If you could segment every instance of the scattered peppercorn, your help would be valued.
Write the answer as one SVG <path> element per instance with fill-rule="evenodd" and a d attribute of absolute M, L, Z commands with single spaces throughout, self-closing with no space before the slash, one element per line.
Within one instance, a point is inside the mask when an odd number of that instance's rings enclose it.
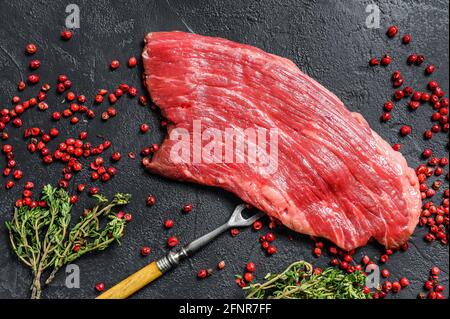
<path fill-rule="evenodd" d="M 72 32 L 70 30 L 66 30 L 62 32 L 61 35 L 61 39 L 65 40 L 66 41 L 70 40 L 72 37 Z"/>
<path fill-rule="evenodd" d="M 174 236 L 172 236 L 167 239 L 167 245 L 172 248 L 173 247 L 177 246 L 179 242 L 178 238 Z"/>
<path fill-rule="evenodd" d="M 236 228 L 232 228 L 231 230 L 230 228 L 230 233 L 232 237 L 235 237 L 240 233 L 238 229 Z"/>
<path fill-rule="evenodd" d="M 113 70 L 117 69 L 118 67 L 119 69 L 120 63 L 118 60 L 113 60 L 110 65 L 110 68 Z"/>
<path fill-rule="evenodd" d="M 144 134 L 148 132 L 149 128 L 149 125 L 145 123 L 144 123 L 140 125 L 140 132 Z"/>
<path fill-rule="evenodd" d="M 225 261 L 221 260 L 223 261 L 220 261 L 217 265 L 217 269 L 220 270 L 221 270 L 225 268 Z"/>
<path fill-rule="evenodd" d="M 406 45 L 410 43 L 411 41 L 411 35 L 407 34 L 405 34 L 402 38 L 402 43 Z"/>
<path fill-rule="evenodd" d="M 26 53 L 30 55 L 32 55 L 36 53 L 37 49 L 36 45 L 31 43 L 26 46 Z"/>
<path fill-rule="evenodd" d="M 388 37 L 392 38 L 396 36 L 398 32 L 398 27 L 394 25 L 388 28 L 387 33 Z"/>
<path fill-rule="evenodd" d="M 383 278 L 388 278 L 390 274 L 389 270 L 386 269 L 382 269 L 380 273 Z"/>
<path fill-rule="evenodd" d="M 259 221 L 255 221 L 252 226 L 253 230 L 257 231 L 261 229 L 262 227 L 262 222 L 258 220 Z"/>
<path fill-rule="evenodd" d="M 164 221 L 164 227 L 168 229 L 172 228 L 174 224 L 174 221 L 172 219 L 168 219 Z"/>
<path fill-rule="evenodd" d="M 189 204 L 184 205 L 182 209 L 182 210 L 184 213 L 188 213 L 192 211 L 193 207 L 193 205 L 189 203 Z"/>
<path fill-rule="evenodd" d="M 388 55 L 384 55 L 381 60 L 381 65 L 386 66 L 390 64 L 392 60 L 392 58 Z"/>
<path fill-rule="evenodd" d="M 374 57 L 370 59 L 369 64 L 371 66 L 375 66 L 380 64 L 379 60 L 375 57 Z"/>
<path fill-rule="evenodd" d="M 254 278 L 253 274 L 249 272 L 248 272 L 244 274 L 244 280 L 247 282 L 252 282 Z"/>
<path fill-rule="evenodd" d="M 410 55 L 409 55 L 407 60 L 408 64 L 412 64 L 416 63 L 417 59 L 418 58 L 416 54 L 412 54 Z"/>
<path fill-rule="evenodd" d="M 203 279 L 207 277 L 208 273 L 207 273 L 206 269 L 200 269 L 197 274 L 197 276 L 199 279 Z"/>
<path fill-rule="evenodd" d="M 128 67 L 133 68 L 137 65 L 137 61 L 136 57 L 130 57 L 128 61 Z"/>
<path fill-rule="evenodd" d="M 151 251 L 150 247 L 146 246 L 145 246 L 141 248 L 140 252 L 142 256 L 147 256 L 149 255 Z"/>
<path fill-rule="evenodd" d="M 154 205 L 156 201 L 156 199 L 153 195 L 149 195 L 147 198 L 146 202 L 147 206 L 151 206 L 150 207 Z"/>
<path fill-rule="evenodd" d="M 104 291 L 105 287 L 104 283 L 100 282 L 102 283 L 98 283 L 95 285 L 95 289 L 99 292 L 100 292 Z"/>
<path fill-rule="evenodd" d="M 402 136 L 406 136 L 410 134 L 411 133 L 411 129 L 410 126 L 405 125 L 403 126 L 402 127 L 400 132 Z"/>
<path fill-rule="evenodd" d="M 416 60 L 415 63 L 415 64 L 419 66 L 420 65 L 424 62 L 425 62 L 425 57 L 422 55 L 418 55 Z"/>
<path fill-rule="evenodd" d="M 248 262 L 246 265 L 246 270 L 249 272 L 254 272 L 256 268 L 255 264 L 252 262 Z"/>
<path fill-rule="evenodd" d="M 425 68 L 425 73 L 428 75 L 432 74 L 435 70 L 435 65 L 431 64 L 429 65 Z"/>

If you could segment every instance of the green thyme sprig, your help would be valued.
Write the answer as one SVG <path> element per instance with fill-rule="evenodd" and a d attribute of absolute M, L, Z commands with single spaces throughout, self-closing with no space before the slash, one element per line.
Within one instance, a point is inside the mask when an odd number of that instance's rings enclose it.
<path fill-rule="evenodd" d="M 123 234 L 124 228 L 126 223 L 124 219 L 117 218 L 116 214 L 112 213 L 112 209 L 117 206 L 122 206 L 128 204 L 131 199 L 131 195 L 118 193 L 109 204 L 107 198 L 101 195 L 96 195 L 93 197 L 97 200 L 97 204 L 93 209 L 85 211 L 79 222 L 74 226 L 70 232 L 67 240 L 57 248 L 55 261 L 53 270 L 46 282 L 48 285 L 53 279 L 55 274 L 62 266 L 75 260 L 87 253 L 96 250 L 105 250 L 109 245 L 115 241 L 119 241 Z M 102 228 L 101 223 L 102 217 L 110 221 Z"/>
<path fill-rule="evenodd" d="M 15 209 L 12 221 L 6 223 L 7 228 L 9 229 L 11 245 L 20 260 L 32 270 L 34 278 L 32 286 L 32 297 L 36 297 L 36 292 L 40 290 L 40 282 L 38 272 L 39 266 L 41 259 L 41 242 L 40 237 L 42 229 L 45 227 L 48 214 L 48 211 L 40 208 L 27 209 L 27 208 L 22 207 Z"/>
<path fill-rule="evenodd" d="M 132 197 L 127 194 L 116 194 L 111 202 L 101 195 L 96 195 L 97 204 L 90 210 L 86 210 L 78 223 L 69 231 L 72 207 L 68 193 L 63 189 L 58 189 L 48 185 L 43 188 L 42 199 L 46 203 L 46 207 L 31 208 L 27 207 L 16 208 L 11 221 L 6 222 L 12 248 L 22 263 L 31 268 L 34 278 L 31 287 L 31 297 L 38 300 L 41 295 L 41 277 L 46 270 L 50 270 L 50 275 L 46 281 L 46 284 L 50 283 L 59 269 L 66 264 L 72 262 L 86 253 L 97 250 L 104 250 L 115 241 L 119 240 L 124 234 L 125 220 L 118 218 L 113 211 L 117 206 L 127 205 Z"/>
<path fill-rule="evenodd" d="M 304 261 L 297 261 L 292 264 L 280 274 L 267 274 L 265 278 L 267 282 L 252 284 L 244 289 L 248 290 L 247 299 L 368 299 L 372 296 L 363 292 L 365 280 L 365 276 L 362 272 L 358 271 L 348 274 L 338 269 L 330 267 L 320 272 L 314 272 L 312 265 Z"/>

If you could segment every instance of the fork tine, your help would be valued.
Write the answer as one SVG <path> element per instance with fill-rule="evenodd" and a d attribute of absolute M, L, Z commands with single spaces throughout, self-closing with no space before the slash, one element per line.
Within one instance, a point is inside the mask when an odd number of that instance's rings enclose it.
<path fill-rule="evenodd" d="M 264 214 L 263 212 L 259 212 L 252 216 L 247 219 L 245 219 L 242 215 L 242 211 L 246 208 L 246 204 L 241 204 L 237 206 L 236 207 L 228 222 L 229 225 L 234 226 L 248 226 L 263 216 Z"/>
<path fill-rule="evenodd" d="M 246 220 L 247 225 L 253 224 L 256 220 L 260 219 L 261 217 L 265 215 L 265 213 L 261 211 L 260 211 L 254 215 Z"/>
<path fill-rule="evenodd" d="M 242 212 L 246 207 L 246 205 L 244 204 L 240 204 L 236 206 L 232 214 L 233 217 L 233 215 L 236 216 L 241 216 L 242 218 Z"/>

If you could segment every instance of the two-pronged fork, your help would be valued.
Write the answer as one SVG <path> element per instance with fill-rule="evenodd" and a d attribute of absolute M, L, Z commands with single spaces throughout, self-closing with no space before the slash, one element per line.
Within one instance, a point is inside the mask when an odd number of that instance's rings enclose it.
<path fill-rule="evenodd" d="M 144 287 L 161 276 L 166 272 L 179 264 L 180 261 L 188 257 L 206 245 L 225 231 L 234 227 L 242 227 L 249 226 L 265 214 L 263 212 L 259 212 L 249 218 L 245 219 L 242 214 L 246 204 L 241 204 L 236 207 L 230 218 L 226 223 L 212 231 L 193 241 L 176 252 L 172 251 L 158 260 L 151 263 L 125 279 L 104 293 L 97 297 L 97 299 L 123 299 L 128 297 Z"/>

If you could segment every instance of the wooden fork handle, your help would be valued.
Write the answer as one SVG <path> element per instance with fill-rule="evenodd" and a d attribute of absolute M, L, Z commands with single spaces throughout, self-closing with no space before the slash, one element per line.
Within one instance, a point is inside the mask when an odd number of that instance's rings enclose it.
<path fill-rule="evenodd" d="M 163 273 L 157 266 L 156 262 L 152 262 L 135 273 L 131 275 L 114 286 L 102 294 L 95 299 L 123 299 L 127 298 L 161 276 Z"/>

